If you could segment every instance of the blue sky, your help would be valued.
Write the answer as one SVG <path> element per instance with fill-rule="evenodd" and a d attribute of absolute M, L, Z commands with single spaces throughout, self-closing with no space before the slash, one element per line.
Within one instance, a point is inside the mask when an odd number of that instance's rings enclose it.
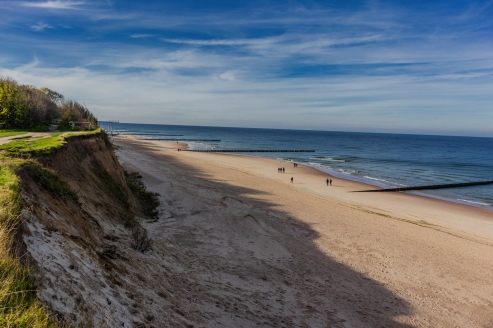
<path fill-rule="evenodd" d="M 101 119 L 117 119 L 123 122 L 306 129 L 460 135 L 493 136 L 493 1 L 190 1 L 49 0 L 0 1 L 0 75 L 13 77 L 21 83 L 52 88 L 70 98 L 84 103 Z"/>

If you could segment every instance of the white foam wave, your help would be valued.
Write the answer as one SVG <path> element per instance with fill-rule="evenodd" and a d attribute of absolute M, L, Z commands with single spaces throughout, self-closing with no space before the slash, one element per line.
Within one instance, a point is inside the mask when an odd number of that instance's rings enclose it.
<path fill-rule="evenodd" d="M 316 160 L 326 161 L 333 162 L 342 162 L 342 163 L 346 162 L 345 160 L 333 159 L 335 158 L 327 157 L 309 157 L 309 159 Z"/>
<path fill-rule="evenodd" d="M 391 182 L 387 180 L 383 179 L 376 178 L 368 176 L 364 176 L 364 178 L 372 180 L 379 181 L 383 182 L 389 185 L 396 185 L 400 186 L 407 187 L 407 185 L 394 182 Z"/>
<path fill-rule="evenodd" d="M 327 170 L 327 169 L 332 171 L 333 170 L 330 166 L 321 164 L 322 163 L 309 162 L 308 164 L 311 166 L 319 168 L 322 168 Z"/>
<path fill-rule="evenodd" d="M 461 201 L 474 204 L 488 206 L 493 206 L 493 204 L 484 203 L 480 202 L 477 202 L 463 199 L 459 199 L 457 200 Z"/>
<path fill-rule="evenodd" d="M 213 146 L 204 143 L 196 142 L 187 142 L 188 148 L 191 150 L 211 150 L 215 148 Z"/>

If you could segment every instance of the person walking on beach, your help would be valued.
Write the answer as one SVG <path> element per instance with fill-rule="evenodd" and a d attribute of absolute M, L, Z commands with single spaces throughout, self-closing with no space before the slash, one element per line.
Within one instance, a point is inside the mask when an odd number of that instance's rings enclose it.
<path fill-rule="evenodd" d="M 293 177 L 291 177 L 291 183 L 293 183 Z"/>
<path fill-rule="evenodd" d="M 331 178 L 329 182 L 330 184 L 331 186 L 332 184 L 332 180 Z"/>
<path fill-rule="evenodd" d="M 282 171 L 284 174 L 285 172 L 285 168 L 283 166 Z"/>
<path fill-rule="evenodd" d="M 326 183 L 328 187 L 329 184 L 329 179 L 327 177 Z"/>

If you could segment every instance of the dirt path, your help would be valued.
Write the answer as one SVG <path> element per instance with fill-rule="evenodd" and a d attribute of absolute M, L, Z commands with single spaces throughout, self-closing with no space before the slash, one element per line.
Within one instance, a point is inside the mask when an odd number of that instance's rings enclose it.
<path fill-rule="evenodd" d="M 4 137 L 0 138 L 0 145 L 5 144 L 14 140 L 19 139 L 30 137 L 29 141 L 30 140 L 40 139 L 49 137 L 54 133 L 61 132 L 56 130 L 53 130 L 49 132 L 27 132 L 25 133 L 12 136 Z M 87 133 L 84 131 L 68 131 L 62 133 L 62 136 L 65 136 L 69 134 L 80 134 Z"/>

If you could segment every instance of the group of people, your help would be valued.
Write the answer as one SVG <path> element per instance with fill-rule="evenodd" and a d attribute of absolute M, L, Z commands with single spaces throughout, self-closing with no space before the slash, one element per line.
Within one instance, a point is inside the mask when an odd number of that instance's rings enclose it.
<path fill-rule="evenodd" d="M 280 167 L 279 169 L 278 167 L 278 173 L 285 173 L 285 169 L 284 167 Z M 326 181 L 327 186 L 332 185 L 332 179 L 327 178 Z M 293 183 L 294 179 L 294 177 L 291 177 L 291 183 Z M 294 163 L 294 167 L 297 167 L 298 165 L 298 163 Z"/>

